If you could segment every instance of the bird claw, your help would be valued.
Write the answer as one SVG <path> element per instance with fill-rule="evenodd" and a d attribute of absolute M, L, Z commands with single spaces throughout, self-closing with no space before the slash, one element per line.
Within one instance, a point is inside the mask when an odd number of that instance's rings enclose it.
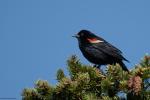
<path fill-rule="evenodd" d="M 96 63 L 93 67 L 100 69 L 100 65 L 96 65 Z"/>

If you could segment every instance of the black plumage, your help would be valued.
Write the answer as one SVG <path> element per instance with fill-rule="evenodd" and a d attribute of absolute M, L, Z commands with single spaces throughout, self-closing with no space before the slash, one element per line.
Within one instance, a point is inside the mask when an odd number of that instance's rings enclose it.
<path fill-rule="evenodd" d="M 100 66 L 101 65 L 112 64 L 119 63 L 123 70 L 128 71 L 128 70 L 124 63 L 123 64 L 123 60 L 127 61 L 129 61 L 122 56 L 122 52 L 114 46 L 112 45 L 102 38 L 97 36 L 91 32 L 87 30 L 82 30 L 77 34 L 74 36 L 78 39 L 79 45 L 79 47 L 82 53 L 86 59 L 90 61 L 90 62 Z"/>

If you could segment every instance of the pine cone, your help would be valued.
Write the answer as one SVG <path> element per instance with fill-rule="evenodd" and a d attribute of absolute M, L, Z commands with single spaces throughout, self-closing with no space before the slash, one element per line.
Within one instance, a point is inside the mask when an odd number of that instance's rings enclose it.
<path fill-rule="evenodd" d="M 141 90 L 142 86 L 142 80 L 140 76 L 135 76 L 131 77 L 128 81 L 128 87 L 130 91 L 135 93 L 137 96 Z"/>

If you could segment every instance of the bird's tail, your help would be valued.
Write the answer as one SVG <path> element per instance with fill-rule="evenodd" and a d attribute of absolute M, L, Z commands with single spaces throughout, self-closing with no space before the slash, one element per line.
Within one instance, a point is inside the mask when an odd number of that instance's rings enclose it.
<path fill-rule="evenodd" d="M 121 61 L 120 63 L 119 63 L 123 70 L 129 72 L 129 71 L 125 64 Z"/>

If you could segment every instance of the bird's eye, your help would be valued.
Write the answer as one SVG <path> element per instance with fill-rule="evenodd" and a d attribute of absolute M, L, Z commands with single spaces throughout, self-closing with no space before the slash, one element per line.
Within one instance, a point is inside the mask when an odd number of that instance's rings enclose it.
<path fill-rule="evenodd" d="M 80 36 L 84 36 L 84 33 L 81 33 Z"/>

